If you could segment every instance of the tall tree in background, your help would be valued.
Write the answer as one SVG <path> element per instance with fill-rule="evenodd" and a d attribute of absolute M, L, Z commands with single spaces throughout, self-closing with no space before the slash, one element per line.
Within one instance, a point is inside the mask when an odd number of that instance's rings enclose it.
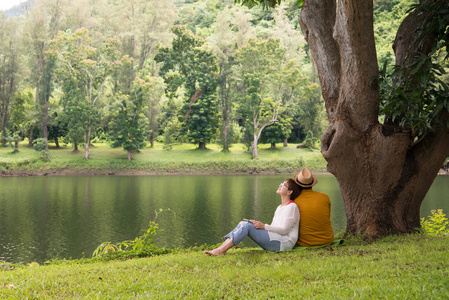
<path fill-rule="evenodd" d="M 133 84 L 133 89 L 129 95 L 118 95 L 114 114 L 109 126 L 109 137 L 112 142 L 111 146 L 114 148 L 118 147 L 122 147 L 127 151 L 129 160 L 131 160 L 131 151 L 137 151 L 145 146 L 146 133 L 147 129 L 146 126 L 148 122 L 144 114 L 145 108 L 150 111 L 150 115 L 155 113 L 150 110 L 154 109 L 164 92 L 162 79 L 158 77 L 145 76 L 144 74 L 140 74 L 136 78 Z M 150 130 L 152 129 L 150 125 Z"/>
<path fill-rule="evenodd" d="M 420 227 L 420 206 L 439 169 L 449 153 L 449 132 L 448 87 L 438 76 L 443 70 L 432 61 L 432 54 L 449 43 L 447 10 L 449 5 L 448 1 L 424 1 L 405 18 L 398 30 L 394 45 L 397 69 L 396 80 L 388 91 L 393 97 L 384 97 L 386 119 L 384 124 L 379 124 L 378 117 L 381 100 L 378 79 L 379 73 L 373 32 L 373 0 L 305 0 L 300 19 L 301 26 L 317 67 L 330 124 L 321 138 L 321 150 L 328 163 L 328 169 L 339 181 L 347 218 L 347 232 L 360 233 L 369 237 L 408 232 Z M 274 2 L 262 1 L 264 5 L 269 6 Z"/>
<path fill-rule="evenodd" d="M 82 125 L 85 150 L 85 158 L 88 159 L 90 154 L 89 149 L 91 139 L 91 135 L 98 121 L 98 108 L 97 103 L 103 91 L 108 76 L 115 70 L 124 64 L 130 64 L 131 60 L 126 57 L 121 57 L 118 48 L 120 41 L 115 38 L 109 38 L 99 50 L 93 46 L 87 29 L 81 28 L 72 33 L 59 32 L 57 36 L 52 42 L 50 53 L 59 63 L 58 73 L 61 77 L 73 90 L 77 97 L 68 97 L 66 101 L 77 101 L 71 106 L 79 110 L 77 122 Z"/>
<path fill-rule="evenodd" d="M 211 140 L 217 130 L 218 122 L 218 114 L 216 104 L 216 90 L 217 86 L 216 79 L 217 67 L 216 60 L 212 53 L 202 47 L 205 41 L 192 33 L 183 26 L 174 26 L 170 29 L 175 35 L 171 48 L 161 48 L 155 58 L 156 62 L 163 62 L 160 73 L 164 78 L 167 85 L 167 90 L 169 97 L 173 97 L 176 93 L 179 87 L 183 86 L 185 90 L 185 100 L 181 112 L 188 138 L 194 143 L 198 143 L 200 149 L 204 149 L 207 142 Z"/>
<path fill-rule="evenodd" d="M 301 79 L 300 70 L 294 61 L 287 62 L 285 56 L 285 49 L 280 46 L 279 40 L 270 38 L 266 40 L 262 40 L 250 39 L 247 44 L 239 49 L 237 55 L 237 62 L 241 68 L 235 73 L 240 75 L 238 90 L 240 96 L 238 109 L 240 114 L 245 121 L 246 125 L 246 129 L 252 137 L 251 148 L 253 157 L 258 159 L 257 147 L 259 138 L 265 127 L 269 126 L 278 121 L 278 115 L 284 113 L 287 106 L 296 99 L 295 90 Z"/>
<path fill-rule="evenodd" d="M 108 4 L 106 9 L 102 11 L 107 24 L 120 38 L 122 42 L 121 51 L 123 55 L 127 55 L 133 59 L 131 64 L 124 66 L 118 70 L 114 76 L 115 93 L 127 94 L 131 100 L 135 98 L 132 91 L 139 87 L 132 86 L 136 81 L 138 74 L 151 74 L 146 76 L 157 76 L 157 70 L 153 59 L 157 50 L 157 45 L 168 45 L 172 37 L 167 31 L 173 24 L 177 16 L 176 9 L 172 1 L 159 1 L 155 0 L 145 1 L 138 1 L 134 0 L 130 1 L 120 0 L 122 1 L 107 1 Z M 157 88 L 162 86 L 153 84 L 151 90 L 142 95 L 149 98 L 143 101 L 148 104 L 144 110 L 149 122 L 149 139 L 152 146 L 157 132 L 157 116 L 159 112 L 159 103 L 163 94 L 163 89 Z M 152 78 L 152 82 L 159 82 L 156 78 Z"/>
<path fill-rule="evenodd" d="M 164 96 L 165 90 L 165 86 L 162 77 L 149 77 L 150 75 L 145 76 L 150 79 L 147 85 L 145 85 L 146 89 L 144 91 L 147 98 L 147 104 L 144 109 L 144 115 L 148 118 L 149 134 L 149 139 L 151 147 L 155 146 L 154 145 L 154 140 L 157 136 L 159 127 L 158 120 L 161 110 L 160 106 L 161 100 Z"/>
<path fill-rule="evenodd" d="M 280 40 L 280 45 L 286 49 L 286 58 L 288 61 L 295 60 L 299 65 L 304 58 L 305 54 L 303 48 L 306 42 L 303 36 L 300 31 L 296 30 L 290 22 L 285 13 L 285 7 L 283 3 L 275 8 L 273 14 L 274 22 L 275 20 L 274 30 L 270 36 Z"/>
<path fill-rule="evenodd" d="M 233 79 L 232 72 L 236 57 L 236 50 L 249 40 L 250 16 L 242 12 L 242 8 L 234 7 L 231 9 L 227 9 L 217 14 L 217 21 L 215 25 L 215 32 L 208 39 L 214 53 L 217 57 L 219 70 L 218 79 L 218 101 L 222 127 L 221 132 L 223 136 L 223 151 L 229 151 L 228 131 L 230 130 L 230 125 L 233 121 L 231 116 L 233 111 L 234 105 L 232 90 Z"/>
<path fill-rule="evenodd" d="M 11 116 L 12 130 L 13 134 L 19 136 L 22 140 L 27 133 L 27 129 L 29 128 L 30 118 L 30 114 L 34 106 L 33 103 L 33 95 L 30 89 L 22 92 L 16 92 L 14 95 L 13 100 L 11 104 Z M 19 139 L 15 139 L 15 145 L 16 153 L 18 150 L 18 145 Z"/>
<path fill-rule="evenodd" d="M 298 100 L 297 112 L 298 112 L 296 116 L 298 120 L 297 120 L 304 133 L 311 131 L 312 135 L 316 137 L 321 135 L 323 131 L 323 117 L 324 111 L 323 102 L 321 94 L 321 89 L 318 83 L 312 83 L 308 82 L 302 86 L 297 91 L 299 95 Z"/>
<path fill-rule="evenodd" d="M 19 45 L 19 41 L 20 27 L 17 21 L 13 19 L 9 19 L 3 12 L 0 12 L 0 107 L 1 129 L 1 141 L 2 145 L 6 145 L 6 138 L 8 134 L 7 129 L 7 123 L 10 117 L 10 105 L 17 88 L 19 76 L 19 62 L 20 58 Z"/>
<path fill-rule="evenodd" d="M 123 55 L 127 55 L 134 59 L 128 70 L 122 70 L 119 78 L 122 90 L 126 86 L 131 90 L 131 84 L 137 74 L 141 70 L 148 68 L 151 70 L 151 75 L 155 76 L 157 71 L 154 66 L 153 61 L 154 55 L 156 54 L 158 45 L 168 45 L 172 39 L 172 35 L 167 33 L 168 29 L 174 24 L 177 16 L 176 8 L 171 0 L 163 1 L 151 0 L 147 1 L 133 0 L 129 1 L 125 0 L 107 1 L 107 6 L 101 12 L 108 28 L 112 30 L 119 37 L 122 42 L 121 50 Z"/>
<path fill-rule="evenodd" d="M 43 137 L 46 141 L 46 151 L 48 151 L 48 119 L 49 115 L 50 99 L 53 89 L 53 83 L 54 63 L 48 55 L 50 41 L 56 34 L 59 29 L 59 24 L 62 14 L 62 4 L 60 0 L 43 0 L 41 1 L 33 1 L 26 3 L 26 13 L 28 17 L 25 27 L 28 31 L 29 42 L 32 50 L 32 56 L 30 60 L 32 66 L 35 88 L 35 102 L 42 128 Z M 32 142 L 33 136 L 33 126 L 30 131 L 30 143 Z"/>

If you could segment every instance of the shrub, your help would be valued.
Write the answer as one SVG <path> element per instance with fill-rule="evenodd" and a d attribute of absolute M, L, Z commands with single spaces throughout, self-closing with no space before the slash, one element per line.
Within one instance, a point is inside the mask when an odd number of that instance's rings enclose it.
<path fill-rule="evenodd" d="M 425 218 L 421 218 L 421 226 L 424 232 L 432 234 L 447 233 L 449 232 L 449 221 L 445 214 L 444 214 L 442 209 L 437 209 L 439 210 L 432 210 L 431 213 L 432 215 L 427 217 L 430 219 L 426 220 Z"/>
<path fill-rule="evenodd" d="M 149 222 L 149 227 L 142 235 L 137 237 L 131 241 L 125 241 L 115 244 L 108 242 L 102 243 L 93 253 L 92 257 L 104 257 L 108 259 L 119 258 L 144 257 L 157 255 L 169 253 L 171 251 L 169 249 L 159 248 L 153 244 L 153 236 L 159 231 L 161 231 L 156 223 L 152 221 Z"/>
<path fill-rule="evenodd" d="M 33 148 L 40 153 L 40 158 L 44 161 L 50 161 L 50 155 L 48 151 L 46 150 L 47 146 L 47 140 L 44 138 L 39 138 L 34 140 L 33 141 Z"/>

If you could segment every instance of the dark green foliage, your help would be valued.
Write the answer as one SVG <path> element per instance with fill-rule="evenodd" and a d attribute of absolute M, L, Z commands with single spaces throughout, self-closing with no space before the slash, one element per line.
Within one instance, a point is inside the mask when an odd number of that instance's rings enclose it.
<path fill-rule="evenodd" d="M 261 143 L 278 143 L 282 142 L 290 137 L 291 132 L 292 128 L 292 118 L 286 115 L 281 115 L 278 117 L 279 121 L 265 128 L 261 135 L 260 140 Z"/>
<path fill-rule="evenodd" d="M 48 140 L 51 141 L 51 140 L 55 141 L 56 145 L 59 146 L 59 138 L 63 137 L 67 135 L 67 127 L 65 121 L 57 112 L 53 112 L 50 116 L 49 120 L 48 129 Z"/>
<path fill-rule="evenodd" d="M 427 12 L 424 24 L 418 35 L 417 40 L 430 35 L 436 38 L 431 51 L 428 55 L 419 52 L 413 57 L 409 57 L 402 66 L 395 66 L 391 72 L 387 71 L 386 62 L 380 72 L 381 94 L 381 111 L 385 116 L 385 123 L 390 124 L 395 124 L 410 130 L 414 139 L 418 140 L 432 130 L 439 120 L 441 112 L 449 111 L 449 86 L 443 77 L 446 73 L 447 61 L 447 54 L 440 63 L 438 56 L 442 49 L 446 48 L 449 42 L 449 4 L 445 1 L 437 1 L 433 3 L 422 3 L 415 7 L 423 12 Z"/>
<path fill-rule="evenodd" d="M 216 133 L 218 125 L 218 113 L 217 109 L 216 96 L 213 94 L 209 94 L 208 96 L 204 96 L 200 98 L 194 103 L 190 105 L 185 105 L 182 112 L 187 110 L 186 114 L 190 114 L 186 119 L 186 126 L 188 130 L 188 138 L 194 143 L 198 143 L 202 142 L 206 143 L 210 141 Z"/>
<path fill-rule="evenodd" d="M 19 92 L 15 93 L 11 105 L 11 114 L 12 128 L 14 132 L 19 132 L 22 138 L 25 137 L 29 124 L 30 117 L 28 114 L 27 108 L 31 107 L 33 102 L 33 93 L 29 90 L 25 90 L 27 91 Z"/>
<path fill-rule="evenodd" d="M 407 11 L 409 10 L 411 5 L 417 2 L 417 0 L 378 0 L 373 2 L 374 16 L 374 25 L 376 48 L 379 64 L 379 65 L 383 65 L 386 61 L 389 65 L 394 59 L 394 55 L 392 46 L 397 30 L 403 19 L 407 15 Z"/>
<path fill-rule="evenodd" d="M 146 120 L 142 112 L 142 95 L 139 95 L 137 100 L 131 101 L 127 95 L 118 95 L 118 100 L 113 110 L 114 110 L 112 121 L 109 125 L 109 138 L 111 141 L 111 147 L 114 148 L 122 147 L 129 152 L 141 149 L 146 146 L 145 138 L 146 134 L 145 126 Z"/>
<path fill-rule="evenodd" d="M 297 114 L 295 114 L 293 118 L 293 122 L 302 128 L 304 132 L 312 131 L 314 136 L 320 136 L 322 132 L 322 123 L 323 118 L 322 114 L 323 112 L 324 102 L 321 95 L 321 87 L 316 83 L 310 83 L 306 82 L 308 83 L 300 87 L 300 95 L 297 108 Z"/>
<path fill-rule="evenodd" d="M 235 0 L 235 3 L 240 3 L 244 5 L 248 5 L 250 8 L 254 6 L 260 6 L 268 10 L 268 9 L 277 6 L 275 5 L 279 5 L 284 1 L 280 0 Z M 295 4 L 298 8 L 301 8 L 304 4 L 304 0 L 297 0 Z"/>
<path fill-rule="evenodd" d="M 46 150 L 47 148 L 47 140 L 44 138 L 38 138 L 33 141 L 33 148 L 40 153 L 40 159 L 44 161 L 50 161 L 50 155 L 48 151 Z"/>
<path fill-rule="evenodd" d="M 313 149 L 315 147 L 315 143 L 316 143 L 318 139 L 315 137 L 313 135 L 312 131 L 309 130 L 307 133 L 306 138 L 304 140 L 303 144 L 306 148 L 311 149 Z"/>
<path fill-rule="evenodd" d="M 155 58 L 155 62 L 163 62 L 160 72 L 168 86 L 167 91 L 167 96 L 171 98 L 175 97 L 177 89 L 183 85 L 185 92 L 185 97 L 183 105 L 181 109 L 179 118 L 183 125 L 184 131 L 188 138 L 194 143 L 204 144 L 210 141 L 217 129 L 218 123 L 218 114 L 216 102 L 216 96 L 217 82 L 216 78 L 217 68 L 216 60 L 210 51 L 206 50 L 202 47 L 205 41 L 196 36 L 184 26 L 174 26 L 170 29 L 176 36 L 172 43 L 172 48 L 160 48 Z"/>
<path fill-rule="evenodd" d="M 218 13 L 223 10 L 223 8 L 226 4 L 226 2 L 221 0 L 208 0 L 204 1 L 196 1 L 190 5 L 188 0 L 185 5 L 180 9 L 177 24 L 185 24 L 187 28 L 196 34 L 199 34 L 202 29 L 207 29 L 213 27 L 217 17 Z"/>
<path fill-rule="evenodd" d="M 99 117 L 97 110 L 89 110 L 89 104 L 86 102 L 81 90 L 77 88 L 76 79 L 68 77 L 64 79 L 63 88 L 64 94 L 60 101 L 63 109 L 61 116 L 60 115 L 61 121 L 64 124 L 67 131 L 64 140 L 67 143 L 71 143 L 74 145 L 81 145 L 84 141 L 84 126 L 89 122 L 90 114 L 94 114 L 93 119 L 98 121 Z"/>

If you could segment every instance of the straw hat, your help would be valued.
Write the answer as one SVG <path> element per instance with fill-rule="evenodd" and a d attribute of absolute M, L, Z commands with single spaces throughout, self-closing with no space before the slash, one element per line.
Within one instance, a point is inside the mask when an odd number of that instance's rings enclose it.
<path fill-rule="evenodd" d="M 295 182 L 302 187 L 309 188 L 307 187 L 312 187 L 317 184 L 317 180 L 316 176 L 311 173 L 307 168 L 303 168 L 300 172 L 295 174 L 294 177 Z"/>

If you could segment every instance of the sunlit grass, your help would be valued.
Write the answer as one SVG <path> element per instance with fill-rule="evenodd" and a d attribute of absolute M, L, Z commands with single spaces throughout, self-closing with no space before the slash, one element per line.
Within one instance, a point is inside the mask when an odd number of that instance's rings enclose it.
<path fill-rule="evenodd" d="M 31 298 L 54 299 L 70 298 L 85 299 L 217 299 L 225 298 L 236 299 L 268 299 L 272 298 L 291 299 L 449 299 L 449 253 L 446 248 L 449 243 L 449 235 L 434 236 L 415 234 L 389 237 L 371 244 L 356 239 L 347 241 L 346 245 L 333 248 L 328 248 L 275 253 L 252 249 L 231 249 L 225 257 L 208 257 L 201 252 L 183 251 L 154 257 L 119 261 L 99 262 L 67 261 L 46 266 L 18 266 L 13 269 L 7 264 L 0 264 L 0 295 L 6 298 L 19 299 Z"/>
<path fill-rule="evenodd" d="M 325 171 L 325 162 L 318 150 L 298 149 L 295 144 L 284 148 L 282 143 L 278 144 L 277 149 L 272 150 L 269 144 L 263 144 L 258 147 L 259 159 L 251 159 L 251 155 L 242 144 L 236 144 L 231 147 L 230 152 L 222 152 L 220 147 L 215 144 L 208 144 L 206 149 L 200 151 L 195 144 L 187 143 L 173 145 L 173 149 L 169 151 L 163 149 L 163 144 L 155 143 L 154 147 L 148 147 L 132 154 L 133 161 L 128 161 L 127 152 L 119 148 L 114 149 L 103 143 L 96 143 L 90 149 L 90 157 L 88 161 L 84 157 L 84 147 L 75 153 L 69 144 L 58 149 L 51 143 L 49 147 L 50 161 L 44 162 L 33 148 L 22 142 L 19 147 L 19 153 L 12 153 L 12 148 L 6 147 L 0 147 L 0 171 L 7 174 L 16 174 L 22 172 L 57 172 L 75 171 L 80 173 L 99 172 L 118 172 L 133 171 L 156 173 L 199 173 L 203 172 L 218 173 L 241 173 L 254 172 L 271 173 L 288 172 L 306 166 L 315 171 Z"/>

